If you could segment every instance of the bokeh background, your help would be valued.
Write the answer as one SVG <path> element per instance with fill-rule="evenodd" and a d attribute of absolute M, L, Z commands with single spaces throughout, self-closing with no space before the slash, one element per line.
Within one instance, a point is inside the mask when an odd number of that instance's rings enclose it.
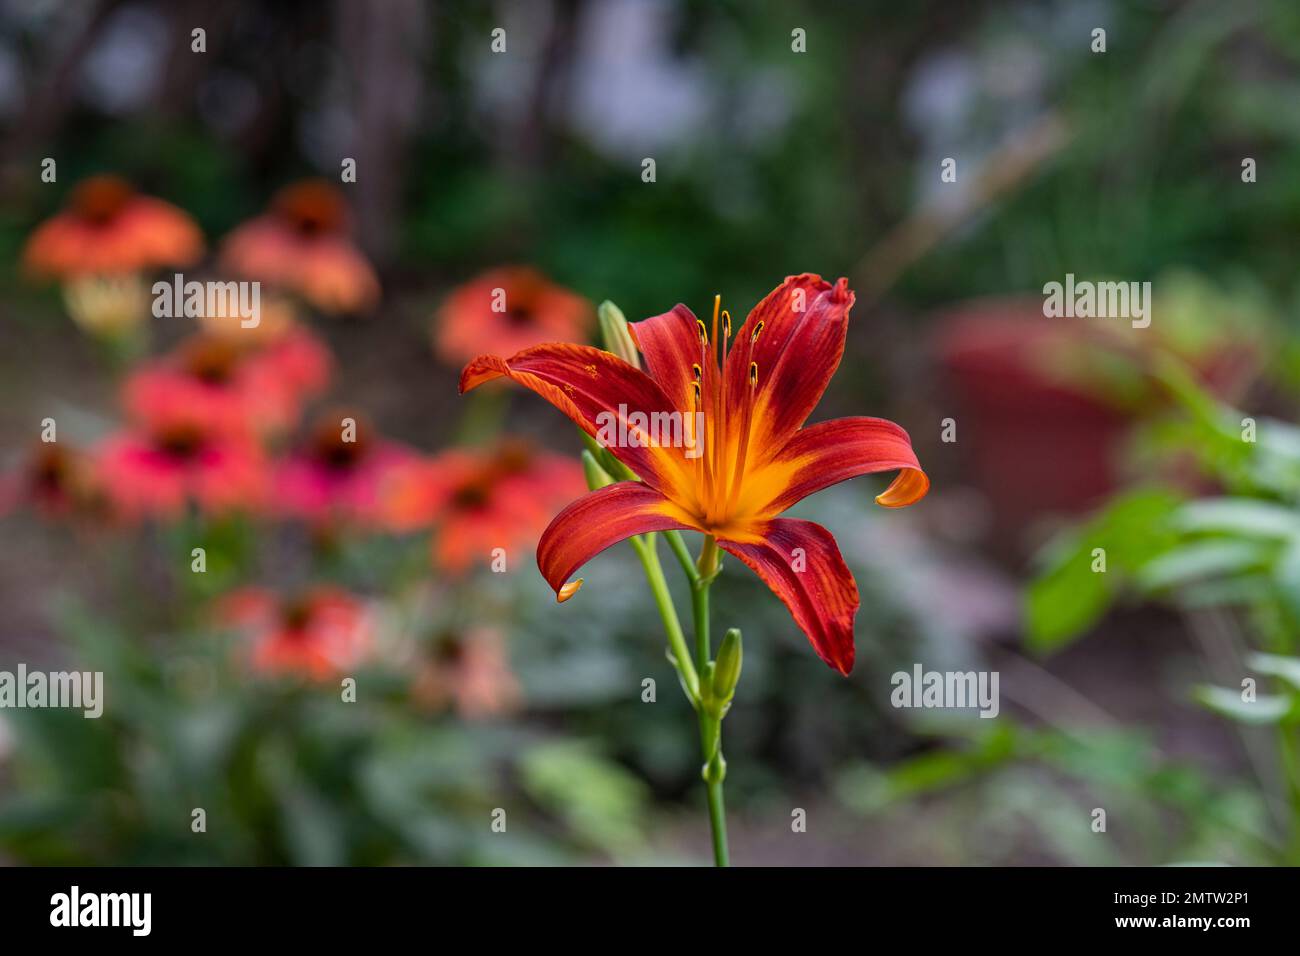
<path fill-rule="evenodd" d="M 778 602 L 733 560 L 714 589 L 716 627 L 743 626 L 746 669 L 725 731 L 733 861 L 754 864 L 1280 864 L 1300 861 L 1299 657 L 1300 561 L 1296 234 L 1300 221 L 1300 10 L 1279 2 L 855 3 L 550 0 L 544 2 L 3 2 L 0 6 L 0 460 L 0 665 L 104 670 L 105 717 L 55 710 L 0 710 L 0 861 L 11 863 L 703 863 L 708 857 L 697 739 L 634 554 L 620 545 L 588 565 L 581 595 L 558 607 L 532 563 L 537 534 L 570 492 L 581 442 L 561 415 L 521 389 L 458 398 L 458 341 L 492 347 L 508 333 L 472 307 L 488 270 L 518 266 L 538 304 L 516 324 L 556 322 L 576 340 L 595 341 L 594 304 L 609 298 L 634 320 L 684 302 L 703 314 L 717 292 L 738 316 L 790 273 L 848 276 L 857 293 L 844 362 L 816 415 L 881 414 L 907 427 L 934 488 L 919 506 L 891 513 L 871 504 L 884 482 L 866 478 L 823 492 L 794 511 L 832 528 L 862 591 L 856 672 L 845 680 L 820 663 Z M 56 215 L 111 216 L 74 187 L 107 172 L 176 207 L 207 240 L 187 279 L 267 274 L 288 331 L 252 345 L 190 318 L 150 318 L 129 286 L 31 269 L 31 237 Z M 178 459 L 214 437 L 171 419 L 209 395 L 254 418 L 252 448 L 229 453 L 265 479 L 256 494 L 218 470 L 216 492 Z M 1001 715 L 893 709 L 889 675 L 914 666 L 1000 673 Z M 1153 323 L 1043 317 L 1041 287 L 1066 277 L 1153 282 Z M 342 410 L 361 424 L 365 462 L 320 431 Z M 233 237 L 251 221 L 287 230 L 240 260 Z M 387 453 L 407 477 L 397 514 L 378 480 Z M 155 441 L 156 474 L 121 449 Z M 177 272 L 163 253 L 129 281 Z M 357 702 L 340 702 L 339 675 L 356 676 Z M 57 422 L 57 451 L 41 440 L 45 418 Z M 490 831 L 494 808 L 509 812 L 507 833 Z M 327 179 L 291 201 L 283 187 Z"/>

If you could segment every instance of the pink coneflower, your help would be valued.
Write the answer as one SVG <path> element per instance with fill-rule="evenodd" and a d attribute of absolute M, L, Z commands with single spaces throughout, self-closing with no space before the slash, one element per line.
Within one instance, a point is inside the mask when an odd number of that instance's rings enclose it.
<path fill-rule="evenodd" d="M 308 332 L 300 328 L 264 346 L 238 342 L 233 336 L 202 334 L 191 337 L 167 357 L 140 366 L 126 381 L 123 394 L 126 411 L 135 419 L 146 419 L 164 402 L 181 402 L 204 426 L 226 433 L 248 432 L 265 435 L 281 432 L 296 424 L 306 399 L 318 393 L 329 379 L 331 363 L 328 351 Z"/>
<path fill-rule="evenodd" d="M 277 466 L 274 484 L 276 510 L 281 514 L 305 520 L 315 525 L 325 525 L 340 522 L 351 525 L 374 526 L 382 521 L 384 492 L 396 473 L 418 461 L 418 453 L 404 445 L 379 437 L 369 422 L 354 413 L 341 409 L 321 415 L 309 440 Z"/>
<path fill-rule="evenodd" d="M 381 288 L 372 266 L 350 238 L 348 208 L 340 191 L 323 180 L 310 180 L 287 186 L 276 195 L 268 211 L 235 229 L 223 243 L 221 258 L 224 268 L 241 277 L 260 280 L 298 296 L 316 308 L 329 313 L 353 313 L 369 311 L 378 301 Z"/>
<path fill-rule="evenodd" d="M 182 386 L 169 395 L 164 387 L 157 388 L 154 404 L 136 409 L 136 423 L 105 440 L 95 454 L 97 475 L 112 506 L 127 518 L 177 519 L 191 503 L 207 514 L 259 509 L 264 496 L 266 472 L 262 449 L 250 436 L 216 426 L 213 420 L 186 403 L 193 393 Z"/>
<path fill-rule="evenodd" d="M 399 473 L 392 483 L 386 509 L 391 528 L 400 532 L 433 527 L 432 555 L 435 566 L 452 574 L 462 573 L 475 564 L 490 564 L 495 549 L 511 550 L 534 546 L 550 519 L 551 509 L 582 494 L 586 487 L 580 465 L 569 457 L 542 452 L 519 440 L 508 439 L 489 449 L 451 449 Z"/>
<path fill-rule="evenodd" d="M 462 718 L 473 720 L 487 718 L 514 710 L 521 700 L 520 686 L 509 666 L 504 637 L 493 628 L 479 627 L 460 633 L 445 633 L 435 640 L 429 654 L 418 669 L 411 687 L 411 696 L 416 706 L 427 711 L 439 711 L 452 706 Z"/>
<path fill-rule="evenodd" d="M 247 659 L 253 671 L 268 676 L 298 676 L 313 681 L 325 681 L 344 673 L 364 660 L 369 653 L 373 642 L 373 621 L 365 603 L 342 589 L 322 586 L 295 597 L 284 597 L 268 589 L 251 587 L 232 592 L 219 602 L 216 615 L 218 623 L 240 630 L 248 643 Z"/>

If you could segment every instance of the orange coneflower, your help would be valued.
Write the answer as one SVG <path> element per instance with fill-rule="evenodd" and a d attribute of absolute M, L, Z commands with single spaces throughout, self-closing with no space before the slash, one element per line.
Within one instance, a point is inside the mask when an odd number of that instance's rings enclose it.
<path fill-rule="evenodd" d="M 73 189 L 68 205 L 60 212 L 36 228 L 23 251 L 24 267 L 30 276 L 61 280 L 68 312 L 80 326 L 96 334 L 117 335 L 139 326 L 148 317 L 148 293 L 142 273 L 159 267 L 188 267 L 202 256 L 204 242 L 198 227 L 186 213 L 167 202 L 136 193 L 125 180 L 109 174 L 86 179 Z"/>
<path fill-rule="evenodd" d="M 90 457 L 81 450 L 60 442 L 38 442 L 14 472 L 0 478 L 0 516 L 20 506 L 29 506 L 45 516 L 56 518 L 77 514 L 104 517 L 105 503 Z"/>
<path fill-rule="evenodd" d="M 268 211 L 233 230 L 222 245 L 222 263 L 231 273 L 265 282 L 297 296 L 318 309 L 330 313 L 355 313 L 368 311 L 377 303 L 380 292 L 379 282 L 370 263 L 350 238 L 348 209 L 341 192 L 324 180 L 308 180 L 285 187 L 275 196 Z"/>
<path fill-rule="evenodd" d="M 250 587 L 234 591 L 219 602 L 216 614 L 218 623 L 238 629 L 249 643 L 247 658 L 253 670 L 267 676 L 297 675 L 315 681 L 328 680 L 359 664 L 370 652 L 373 640 L 373 620 L 364 602 L 339 588 L 323 586 L 294 597 L 284 597 L 264 588 Z"/>
<path fill-rule="evenodd" d="M 135 273 L 161 267 L 184 267 L 196 262 L 203 252 L 203 236 L 187 213 L 166 202 L 136 193 L 123 178 L 102 174 L 83 181 L 73 190 L 68 207 L 38 227 L 29 239 L 23 254 L 25 268 L 35 276 L 67 280 L 88 275 L 109 276 Z"/>
<path fill-rule="evenodd" d="M 590 302 L 574 292 L 552 282 L 533 267 L 506 266 L 484 273 L 454 290 L 438 312 L 434 332 L 435 349 L 440 358 L 452 364 L 460 364 L 489 351 L 509 354 L 543 342 L 583 341 L 590 330 L 594 313 Z"/>
<path fill-rule="evenodd" d="M 416 465 L 398 471 L 390 485 L 385 506 L 392 529 L 406 531 L 433 526 L 432 553 L 434 565 L 450 573 L 462 573 L 475 564 L 490 564 L 496 549 L 505 550 L 508 560 L 511 549 L 533 545 L 555 507 L 582 491 L 585 486 L 580 466 L 568 457 L 540 452 L 521 440 L 507 439 L 487 449 L 450 449 Z"/>
<path fill-rule="evenodd" d="M 822 660 L 847 675 L 854 662 L 853 620 L 860 603 L 856 584 L 830 532 L 813 522 L 778 517 L 800 499 L 848 478 L 881 471 L 900 472 L 876 501 L 889 508 L 910 505 L 926 495 L 929 485 L 903 428 L 880 418 L 843 418 L 803 427 L 842 358 L 853 295 L 843 278 L 833 285 L 813 274 L 790 277 L 754 308 L 728 348 L 732 333 L 730 316 L 715 305 L 711 328 L 684 306 L 629 326 L 648 365 L 648 374 L 610 353 L 590 346 L 546 343 L 504 359 L 488 354 L 473 360 L 461 374 L 462 393 L 504 375 L 545 397 L 594 438 L 613 419 L 636 439 L 610 445 L 607 450 L 641 480 L 616 482 L 586 495 L 560 512 L 545 531 L 538 548 L 538 565 L 561 601 L 570 598 L 581 584 L 569 576 L 598 552 L 635 534 L 685 528 L 706 534 L 706 546 L 723 547 L 755 571 L 786 605 Z M 691 429 L 702 415 L 702 431 L 691 444 L 703 453 L 657 441 L 644 423 L 676 414 Z"/>

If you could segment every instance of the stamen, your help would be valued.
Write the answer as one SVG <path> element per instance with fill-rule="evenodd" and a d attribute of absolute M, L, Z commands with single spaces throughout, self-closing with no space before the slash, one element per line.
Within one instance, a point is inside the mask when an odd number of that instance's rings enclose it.
<path fill-rule="evenodd" d="M 697 328 L 702 344 L 707 346 L 708 340 L 708 331 L 703 321 L 697 318 Z"/>
<path fill-rule="evenodd" d="M 725 510 L 726 515 L 731 514 L 737 503 L 743 479 L 747 455 L 758 374 L 758 366 L 756 361 L 751 361 L 748 368 L 749 392 L 745 399 L 740 433 L 738 440 L 738 448 Z"/>
<path fill-rule="evenodd" d="M 761 320 L 756 324 L 751 337 L 751 345 L 756 342 L 759 336 L 762 332 L 765 326 L 765 322 Z"/>
<path fill-rule="evenodd" d="M 697 363 L 693 363 L 692 366 L 694 377 L 697 383 L 702 380 L 703 371 L 701 365 Z"/>

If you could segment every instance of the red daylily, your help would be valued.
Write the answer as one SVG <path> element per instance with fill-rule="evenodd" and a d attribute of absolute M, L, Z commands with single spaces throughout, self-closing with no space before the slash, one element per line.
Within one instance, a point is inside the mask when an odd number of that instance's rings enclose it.
<path fill-rule="evenodd" d="M 592 556 L 634 534 L 675 529 L 694 530 L 716 538 L 718 545 L 752 568 L 784 603 L 823 661 L 848 675 L 854 663 L 853 620 L 860 603 L 856 584 L 830 532 L 815 523 L 778 516 L 801 499 L 840 481 L 868 473 L 896 470 L 900 473 L 876 501 L 885 507 L 902 507 L 920 500 L 930 487 L 904 429 L 890 421 L 869 417 L 843 418 L 803 427 L 842 358 L 853 295 L 844 278 L 833 285 L 812 274 L 790 277 L 754 308 L 727 351 L 731 319 L 723 312 L 721 339 L 716 305 L 711 331 L 684 306 L 629 326 L 648 367 L 648 374 L 607 352 L 586 345 L 548 344 L 526 349 L 509 358 L 481 355 L 462 370 L 461 393 L 504 375 L 540 394 L 595 438 L 613 420 L 630 439 L 607 449 L 642 480 L 617 482 L 576 500 L 554 518 L 538 545 L 538 567 L 561 601 L 570 598 L 581 583 L 568 578 Z M 694 443 L 701 453 L 657 442 L 646 424 L 676 413 L 692 435 L 697 412 L 703 413 L 703 430 Z"/>

